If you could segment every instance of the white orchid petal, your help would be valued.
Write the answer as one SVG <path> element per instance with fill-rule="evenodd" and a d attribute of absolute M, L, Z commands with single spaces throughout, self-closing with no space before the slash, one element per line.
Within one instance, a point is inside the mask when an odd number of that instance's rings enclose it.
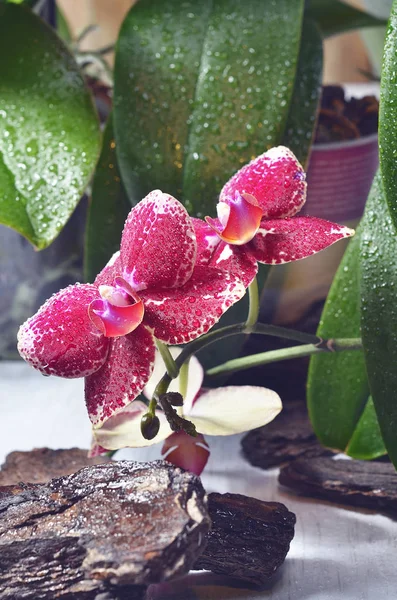
<path fill-rule="evenodd" d="M 253 429 L 264 425 L 273 420 L 282 409 L 281 399 L 276 392 L 262 387 L 246 386 L 230 386 L 221 388 L 210 390 L 199 397 L 186 417 L 194 423 L 198 432 L 207 435 L 232 435 Z"/>
<path fill-rule="evenodd" d="M 189 364 L 188 381 L 187 393 L 184 399 L 184 411 L 185 413 L 189 412 L 194 399 L 201 388 L 202 383 L 204 376 L 203 368 L 197 358 L 193 356 L 190 360 Z M 166 371 L 165 365 L 160 353 L 156 351 L 155 363 L 152 375 L 145 387 L 143 391 L 144 395 L 150 400 L 157 384 Z M 172 381 L 169 387 L 169 391 L 174 392 L 179 392 L 179 377 Z M 174 346 L 169 348 L 171 354 L 174 359 L 182 352 L 182 347 Z"/>
<path fill-rule="evenodd" d="M 156 411 L 156 414 L 160 420 L 160 428 L 159 432 L 155 438 L 151 440 L 146 440 L 142 435 L 140 428 L 141 417 L 147 412 L 147 406 L 139 400 L 135 400 L 114 416 L 107 420 L 102 427 L 93 431 L 96 444 L 108 450 L 115 450 L 127 447 L 144 447 L 153 445 L 166 439 L 172 432 L 164 415 L 161 411 Z"/>

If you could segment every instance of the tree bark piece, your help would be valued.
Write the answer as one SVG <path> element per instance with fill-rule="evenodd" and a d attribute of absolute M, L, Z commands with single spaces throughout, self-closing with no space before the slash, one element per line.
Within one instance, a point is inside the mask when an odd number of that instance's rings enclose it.
<path fill-rule="evenodd" d="M 286 464 L 300 457 L 306 457 L 329 456 L 335 452 L 324 447 L 318 442 L 313 430 L 305 407 L 300 404 L 296 407 L 284 409 L 272 422 L 265 426 L 249 432 L 242 440 L 243 455 L 252 465 L 266 469 Z"/>
<path fill-rule="evenodd" d="M 129 600 L 141 597 L 145 586 L 187 573 L 203 549 L 210 522 L 206 507 L 205 492 L 198 477 L 160 461 L 149 463 L 139 463 L 120 461 L 85 468 L 72 475 L 55 479 L 44 485 L 24 484 L 0 488 L 0 599 L 44 600 L 48 599 L 103 600 L 122 598 L 125 591 Z"/>
<path fill-rule="evenodd" d="M 295 515 L 286 508 L 283 504 L 274 502 L 265 502 L 245 496 L 236 494 L 221 494 L 213 493 L 208 496 L 209 506 L 209 512 L 212 522 L 212 528 L 207 538 L 208 542 L 204 552 L 195 564 L 194 569 L 199 569 L 209 570 L 215 573 L 231 576 L 258 586 L 263 585 L 276 571 L 284 561 L 289 549 L 290 543 L 294 535 Z"/>
<path fill-rule="evenodd" d="M 379 462 L 354 460 L 335 460 L 325 457 L 311 459 L 298 459 L 282 469 L 279 476 L 280 483 L 307 496 L 321 498 L 333 502 L 368 508 L 380 511 L 396 513 L 397 509 L 397 474 L 392 464 Z"/>
<path fill-rule="evenodd" d="M 47 448 L 40 448 L 27 452 L 15 451 L 7 455 L 5 463 L 1 466 L 0 475 L 0 486 L 11 485 L 21 482 L 40 483 L 44 483 L 53 478 L 72 474 L 84 467 L 111 461 L 108 457 L 88 458 L 88 450 L 75 448 L 54 450 Z"/>

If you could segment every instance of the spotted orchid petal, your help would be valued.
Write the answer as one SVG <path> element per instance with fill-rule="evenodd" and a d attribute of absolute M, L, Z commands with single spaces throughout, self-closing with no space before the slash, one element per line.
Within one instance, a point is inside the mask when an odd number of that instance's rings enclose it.
<path fill-rule="evenodd" d="M 60 377 L 71 378 L 83 377 L 94 373 L 100 369 L 106 360 L 109 348 L 109 340 L 103 336 L 91 321 L 88 314 L 88 307 L 92 301 L 99 297 L 98 288 L 89 284 L 76 284 L 63 289 L 49 299 L 34 316 L 29 319 L 20 327 L 18 335 L 18 350 L 21 356 L 31 365 L 45 375 L 56 375 Z"/>
<path fill-rule="evenodd" d="M 190 217 L 183 205 L 170 195 L 163 193 L 159 190 L 154 190 L 136 206 L 130 212 L 123 231 L 121 243 L 121 258 L 123 269 L 123 276 L 136 292 L 147 289 L 177 288 L 184 285 L 192 275 L 196 257 L 196 242 L 194 230 Z"/>
<path fill-rule="evenodd" d="M 195 230 L 197 241 L 197 265 L 208 265 L 228 272 L 242 281 L 245 287 L 248 287 L 257 274 L 258 270 L 257 261 L 249 252 L 246 247 L 241 248 L 235 245 L 230 245 L 221 240 L 219 236 L 214 231 L 206 222 L 199 219 L 192 219 Z"/>
<path fill-rule="evenodd" d="M 249 251 L 246 246 L 242 247 L 227 244 L 222 241 L 217 247 L 210 261 L 209 266 L 225 270 L 233 276 L 235 276 L 240 279 L 245 287 L 247 288 L 253 280 L 257 274 L 258 270 L 257 260 Z"/>
<path fill-rule="evenodd" d="M 110 418 L 98 429 L 94 429 L 93 434 L 96 446 L 92 447 L 101 447 L 107 449 L 104 451 L 115 450 L 127 447 L 146 447 L 162 441 L 173 433 L 162 411 L 156 411 L 156 415 L 160 421 L 160 427 L 159 432 L 152 440 L 148 440 L 143 437 L 140 429 L 142 416 L 147 412 L 148 408 L 144 403 L 138 400 L 134 400 L 115 415 Z"/>
<path fill-rule="evenodd" d="M 101 369 L 86 379 L 85 390 L 86 403 L 89 416 L 95 427 L 100 427 L 108 419 L 117 413 L 136 398 L 143 389 L 149 379 L 153 369 L 155 353 L 155 345 L 152 333 L 141 325 L 131 333 L 122 337 L 111 340 L 107 361 Z"/>
<path fill-rule="evenodd" d="M 90 318 L 94 324 L 102 333 L 105 337 L 118 337 L 130 333 L 134 330 L 141 324 L 144 313 L 144 308 L 142 300 L 137 296 L 126 281 L 120 277 L 116 277 L 113 286 L 103 285 L 99 285 L 99 292 L 102 298 L 92 301 L 88 309 Z"/>
<path fill-rule="evenodd" d="M 223 201 L 219 202 L 217 206 L 218 218 L 214 219 L 206 216 L 206 221 L 210 227 L 212 227 L 222 240 L 233 245 L 243 245 L 250 241 L 255 235 L 259 228 L 263 212 L 256 201 L 254 197 L 249 194 L 241 194 L 236 190 L 233 197 L 227 198 Z"/>
<path fill-rule="evenodd" d="M 274 419 L 281 410 L 282 406 L 280 398 L 276 392 L 262 387 L 248 386 L 229 386 L 221 388 L 212 389 L 201 394 L 193 404 L 189 412 L 185 414 L 186 418 L 193 422 L 198 432 L 207 435 L 229 435 L 244 432 L 265 425 Z"/>
<path fill-rule="evenodd" d="M 203 220 L 196 218 L 191 219 L 194 228 L 197 242 L 197 250 L 196 265 L 201 266 L 209 264 L 216 249 L 221 242 L 219 235 Z"/>
<path fill-rule="evenodd" d="M 200 390 L 204 377 L 204 370 L 197 358 L 193 355 L 190 359 L 188 369 L 188 381 L 186 393 L 183 394 L 184 398 L 184 403 L 183 410 L 188 412 L 193 402 Z M 143 391 L 147 399 L 151 400 L 157 384 L 166 371 L 166 367 L 160 353 L 156 351 L 153 373 Z M 176 392 L 181 392 L 181 387 L 180 376 L 173 379 L 167 391 Z M 178 347 L 170 347 L 169 350 L 174 360 L 182 352 L 182 348 Z"/>
<path fill-rule="evenodd" d="M 250 253 L 260 262 L 267 264 L 281 264 L 302 259 L 312 255 L 326 248 L 341 239 L 354 235 L 354 230 L 328 221 L 313 217 L 295 217 L 287 219 L 264 220 L 256 236 L 248 245 Z"/>
<path fill-rule="evenodd" d="M 205 333 L 217 322 L 227 309 L 244 295 L 245 289 L 241 281 L 228 273 L 211 267 L 197 266 L 190 280 L 183 286 L 177 289 L 162 290 L 158 292 L 149 290 L 140 293 L 145 305 L 145 312 L 144 323 L 153 330 L 155 337 L 169 344 L 187 343 Z"/>
<path fill-rule="evenodd" d="M 202 435 L 198 435 L 195 437 L 189 436 L 184 431 L 172 433 L 165 441 L 161 452 L 165 460 L 183 469 L 190 471 L 199 476 L 205 467 L 209 457 L 210 451 L 207 443 Z"/>
<path fill-rule="evenodd" d="M 233 198 L 236 191 L 241 194 L 248 193 L 255 197 L 266 218 L 282 218 L 292 216 L 301 209 L 306 199 L 306 189 L 305 174 L 302 167 L 292 152 L 286 147 L 280 146 L 271 149 L 253 160 L 237 172 L 224 186 L 220 195 L 220 202 L 227 202 L 229 198 Z"/>
<path fill-rule="evenodd" d="M 121 276 L 122 272 L 122 268 L 120 255 L 120 251 L 114 253 L 106 265 L 102 270 L 97 276 L 93 284 L 98 287 L 101 285 L 112 285 L 113 281 L 117 276 Z"/>

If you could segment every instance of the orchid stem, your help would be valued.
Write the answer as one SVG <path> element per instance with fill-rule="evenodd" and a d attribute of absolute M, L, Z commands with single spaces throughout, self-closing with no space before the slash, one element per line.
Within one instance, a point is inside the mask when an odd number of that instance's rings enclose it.
<path fill-rule="evenodd" d="M 234 373 L 238 371 L 275 362 L 313 355 L 318 353 L 331 352 L 337 352 L 349 350 L 358 350 L 362 349 L 362 343 L 360 338 L 349 338 L 347 339 L 337 339 L 319 342 L 321 344 L 306 344 L 283 349 L 265 352 L 231 360 L 210 369 L 205 373 L 209 377 L 217 377 L 222 375 Z"/>
<path fill-rule="evenodd" d="M 241 324 L 230 325 L 208 333 L 189 343 L 175 360 L 174 362 L 177 368 L 175 377 L 171 376 L 168 371 L 160 380 L 155 390 L 148 409 L 153 415 L 160 395 L 166 393 L 173 378 L 177 377 L 182 366 L 188 360 L 201 349 L 221 339 L 236 335 L 255 333 L 256 334 L 272 336 L 297 341 L 303 344 L 309 344 L 316 346 L 324 342 L 321 338 L 315 335 L 305 333 L 276 326 L 257 323 L 253 326 L 247 327 L 247 323 L 239 323 Z"/>
<path fill-rule="evenodd" d="M 249 296 L 249 310 L 247 319 L 245 325 L 249 329 L 255 326 L 258 320 L 259 314 L 260 303 L 259 302 L 259 294 L 257 278 L 255 277 L 251 283 L 248 288 Z"/>
<path fill-rule="evenodd" d="M 188 385 L 189 362 L 189 359 L 188 358 L 181 366 L 179 372 L 179 392 L 182 396 L 184 400 L 186 397 Z"/>
<path fill-rule="evenodd" d="M 156 344 L 158 349 L 165 364 L 167 372 L 172 380 L 177 377 L 179 373 L 179 368 L 176 364 L 167 345 L 160 341 L 161 340 L 156 340 Z"/>

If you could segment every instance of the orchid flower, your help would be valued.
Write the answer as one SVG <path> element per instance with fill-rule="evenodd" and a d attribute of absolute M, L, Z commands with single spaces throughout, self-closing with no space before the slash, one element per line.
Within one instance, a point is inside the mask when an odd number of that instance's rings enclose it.
<path fill-rule="evenodd" d="M 153 370 L 155 355 L 155 338 L 167 344 L 186 343 L 208 331 L 229 307 L 244 295 L 245 289 L 239 279 L 225 271 L 196 265 L 197 245 L 193 224 L 185 208 L 173 197 L 155 190 L 130 211 L 123 231 L 120 250 L 98 276 L 93 284 L 76 284 L 63 289 L 48 300 L 37 313 L 21 326 L 18 336 L 18 349 L 24 359 L 44 374 L 70 378 L 86 377 L 85 394 L 89 416 L 94 426 L 98 427 L 131 403 L 146 385 Z"/>
<path fill-rule="evenodd" d="M 265 425 L 275 418 L 282 408 L 281 401 L 277 393 L 266 388 L 253 386 L 230 386 L 205 391 L 201 389 L 204 373 L 197 358 L 191 357 L 189 367 L 188 385 L 181 410 L 183 416 L 192 422 L 199 433 L 195 438 L 182 431 L 172 432 L 162 410 L 156 410 L 156 415 L 160 421 L 160 430 L 154 439 L 148 440 L 143 437 L 140 428 L 141 418 L 147 411 L 147 405 L 139 400 L 133 401 L 120 412 L 111 418 L 101 428 L 93 430 L 94 442 L 91 451 L 91 456 L 126 447 L 145 447 L 163 441 L 162 454 L 167 461 L 199 475 L 203 470 L 209 457 L 210 451 L 204 436 L 224 436 L 240 433 Z M 155 367 L 152 376 L 144 389 L 144 395 L 148 398 L 152 397 L 156 385 L 166 368 L 160 354 L 156 353 Z M 180 391 L 181 383 L 179 375 L 170 385 L 169 391 Z M 181 351 L 180 348 L 174 347 L 169 349 L 175 359 Z"/>
<path fill-rule="evenodd" d="M 292 152 L 283 146 L 278 146 L 262 154 L 240 169 L 223 187 L 217 207 L 218 218 L 206 217 L 206 223 L 194 218 L 199 251 L 198 263 L 220 267 L 239 274 L 247 288 L 257 273 L 257 262 L 273 265 L 287 263 L 305 258 L 322 250 L 339 240 L 353 235 L 354 231 L 346 227 L 315 217 L 296 215 L 303 206 L 306 199 L 306 189 L 305 174 L 302 167 Z"/>

